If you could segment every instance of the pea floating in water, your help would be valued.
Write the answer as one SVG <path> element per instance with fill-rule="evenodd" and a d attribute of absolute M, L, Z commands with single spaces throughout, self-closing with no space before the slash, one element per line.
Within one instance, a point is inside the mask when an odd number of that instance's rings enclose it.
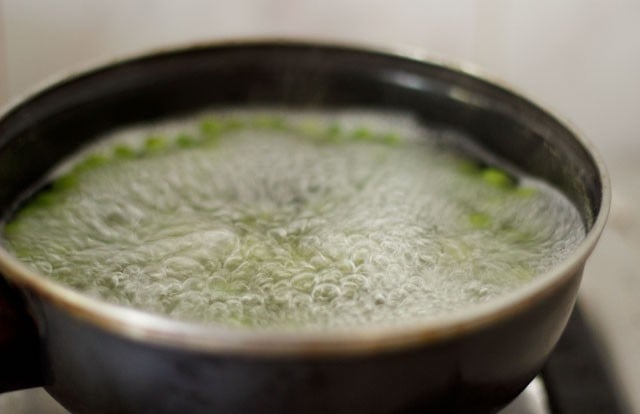
<path fill-rule="evenodd" d="M 28 201 L 4 228 L 6 244 L 18 258 L 42 274 L 107 301 L 185 320 L 254 329 L 311 329 L 386 324 L 452 312 L 511 291 L 563 259 L 584 236 L 581 220 L 570 202 L 552 188 L 525 175 L 509 173 L 481 157 L 468 158 L 436 141 L 448 131 L 435 131 L 401 116 L 375 112 L 310 113 L 249 111 L 219 111 L 202 116 L 116 132 L 51 179 L 52 184 Z"/>

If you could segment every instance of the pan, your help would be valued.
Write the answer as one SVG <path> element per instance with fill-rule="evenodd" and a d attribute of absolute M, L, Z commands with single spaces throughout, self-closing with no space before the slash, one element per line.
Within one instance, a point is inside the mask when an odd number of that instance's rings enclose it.
<path fill-rule="evenodd" d="M 439 125 L 468 133 L 479 146 L 556 187 L 577 207 L 587 230 L 586 238 L 565 260 L 519 289 L 488 302 L 424 321 L 388 327 L 365 326 L 345 331 L 291 332 L 254 331 L 188 323 L 102 302 L 36 274 L 0 246 L 0 391 L 41 385 L 64 406 L 76 413 L 267 413 L 495 412 L 516 396 L 540 370 L 560 336 L 573 308 L 585 263 L 604 226 L 610 202 L 609 182 L 603 164 L 593 147 L 552 114 L 506 87 L 459 67 L 437 63 L 395 51 L 301 41 L 261 40 L 210 44 L 160 51 L 96 67 L 49 84 L 8 107 L 0 117 L 0 213 L 6 220 L 22 199 L 40 187 L 54 166 L 102 134 L 134 123 L 157 121 L 215 107 L 269 107 L 326 110 L 357 108 L 402 111 L 429 125 Z"/>

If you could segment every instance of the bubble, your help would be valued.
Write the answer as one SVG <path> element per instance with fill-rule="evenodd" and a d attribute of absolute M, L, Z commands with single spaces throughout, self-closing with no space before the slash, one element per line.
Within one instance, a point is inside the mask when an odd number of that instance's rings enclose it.
<path fill-rule="evenodd" d="M 384 294 L 380 293 L 377 293 L 374 298 L 374 303 L 377 305 L 383 305 L 386 303 L 386 299 Z"/>
<path fill-rule="evenodd" d="M 562 260 L 585 237 L 579 214 L 569 201 L 548 185 L 486 161 L 470 160 L 438 143 L 460 139 L 456 132 L 429 129 L 402 115 L 371 112 L 299 113 L 256 111 L 213 111 L 205 116 L 120 131 L 68 164 L 71 176 L 56 176 L 53 194 L 42 193 L 5 227 L 7 243 L 16 256 L 38 271 L 76 289 L 112 302 L 184 320 L 243 327 L 309 329 L 397 323 L 441 314 L 486 301 L 518 287 Z"/>
<path fill-rule="evenodd" d="M 309 272 L 305 273 L 301 273 L 296 275 L 291 278 L 291 286 L 303 292 L 310 292 L 315 284 L 315 275 Z"/>
<path fill-rule="evenodd" d="M 314 288 L 312 292 L 312 297 L 314 301 L 320 303 L 324 303 L 331 302 L 336 299 L 340 296 L 340 291 L 339 287 L 334 284 L 330 283 L 318 283 Z"/>

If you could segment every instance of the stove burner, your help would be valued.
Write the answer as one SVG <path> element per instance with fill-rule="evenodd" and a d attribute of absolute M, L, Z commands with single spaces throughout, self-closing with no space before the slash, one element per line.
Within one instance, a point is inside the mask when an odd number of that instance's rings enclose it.
<path fill-rule="evenodd" d="M 550 410 L 547 392 L 542 379 L 539 375 L 526 388 L 509 406 L 499 412 L 499 414 L 553 414 Z"/>

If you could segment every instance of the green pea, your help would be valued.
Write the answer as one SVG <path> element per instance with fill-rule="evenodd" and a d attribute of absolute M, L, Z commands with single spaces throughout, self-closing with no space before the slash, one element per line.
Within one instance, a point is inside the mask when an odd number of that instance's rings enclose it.
<path fill-rule="evenodd" d="M 145 150 L 150 153 L 159 151 L 164 150 L 167 146 L 167 141 L 164 137 L 160 136 L 150 136 L 145 140 L 144 146 Z"/>
<path fill-rule="evenodd" d="M 452 259 L 457 260 L 463 260 L 467 259 L 472 252 L 469 246 L 465 242 L 460 241 L 459 243 L 451 244 L 444 244 L 443 249 L 445 255 Z"/>
<path fill-rule="evenodd" d="M 197 142 L 195 138 L 187 134 L 182 134 L 177 137 L 176 142 L 177 146 L 183 148 L 189 148 L 193 147 L 197 145 Z"/>
<path fill-rule="evenodd" d="M 57 197 L 53 192 L 47 191 L 48 192 L 43 192 L 34 199 L 31 204 L 34 207 L 44 207 L 52 205 L 56 201 Z"/>
<path fill-rule="evenodd" d="M 531 197 L 537 193 L 537 189 L 536 189 L 532 187 L 518 187 L 516 191 L 516 194 L 521 197 L 526 198 Z"/>
<path fill-rule="evenodd" d="M 484 181 L 488 184 L 494 187 L 503 189 L 512 188 L 515 183 L 513 179 L 507 174 L 503 171 L 499 169 L 492 167 L 488 167 L 483 171 L 481 176 Z"/>
<path fill-rule="evenodd" d="M 204 135 L 210 138 L 218 136 L 222 131 L 222 124 L 218 120 L 211 118 L 203 120 L 200 124 L 200 132 Z"/>
<path fill-rule="evenodd" d="M 237 316 L 232 316 L 230 317 L 230 321 L 235 321 L 238 326 L 249 327 L 250 327 L 256 324 L 255 323 L 254 318 L 251 317 L 246 315 L 235 315 Z"/>
<path fill-rule="evenodd" d="M 476 212 L 469 215 L 469 222 L 471 226 L 477 229 L 481 229 L 489 227 L 491 224 L 491 218 L 487 215 L 483 213 Z"/>
<path fill-rule="evenodd" d="M 323 129 L 317 123 L 313 122 L 305 122 L 300 125 L 300 126 L 298 130 L 299 132 L 308 136 L 314 137 L 316 138 L 320 137 L 320 139 L 323 135 Z"/>
<path fill-rule="evenodd" d="M 341 127 L 337 124 L 333 123 L 322 133 L 320 133 L 320 142 L 329 143 L 335 143 L 339 142 L 342 138 L 342 134 Z"/>
<path fill-rule="evenodd" d="M 223 124 L 221 129 L 226 130 L 235 130 L 240 129 L 245 126 L 244 122 L 240 119 L 234 118 L 230 118 L 225 120 Z"/>
<path fill-rule="evenodd" d="M 73 174 L 68 174 L 63 176 L 62 176 L 55 180 L 53 184 L 53 191 L 63 191 L 72 187 L 76 185 L 78 181 L 77 175 Z"/>
<path fill-rule="evenodd" d="M 372 135 L 371 131 L 365 128 L 357 128 L 353 133 L 353 138 L 357 140 L 371 140 L 373 136 Z"/>
<path fill-rule="evenodd" d="M 285 125 L 284 119 L 280 117 L 274 116 L 259 116 L 254 121 L 254 125 L 259 128 L 268 129 L 283 129 Z"/>
<path fill-rule="evenodd" d="M 480 174 L 481 170 L 477 163 L 470 161 L 467 160 L 457 161 L 456 167 L 459 171 L 465 174 L 470 175 L 475 175 Z"/>
<path fill-rule="evenodd" d="M 9 235 L 17 232 L 19 225 L 19 220 L 13 220 L 5 224 L 3 230 L 4 230 L 4 234 Z"/>
<path fill-rule="evenodd" d="M 388 145 L 396 145 L 400 142 L 400 138 L 397 134 L 393 133 L 387 133 L 380 136 L 380 141 L 385 144 Z"/>
<path fill-rule="evenodd" d="M 136 157 L 136 151 L 130 147 L 123 144 L 115 146 L 115 147 L 113 151 L 113 154 L 116 158 L 121 159 L 131 159 Z"/>
<path fill-rule="evenodd" d="M 326 135 L 330 137 L 336 137 L 340 135 L 342 131 L 340 125 L 336 123 L 332 123 L 327 129 L 326 131 Z"/>
<path fill-rule="evenodd" d="M 75 166 L 74 171 L 77 172 L 83 172 L 88 170 L 93 169 L 106 164 L 109 160 L 105 155 L 99 154 L 92 154 L 87 157 Z"/>
<path fill-rule="evenodd" d="M 509 272 L 509 278 L 521 281 L 527 281 L 532 279 L 535 275 L 534 270 L 528 265 L 523 263 L 513 267 Z"/>

